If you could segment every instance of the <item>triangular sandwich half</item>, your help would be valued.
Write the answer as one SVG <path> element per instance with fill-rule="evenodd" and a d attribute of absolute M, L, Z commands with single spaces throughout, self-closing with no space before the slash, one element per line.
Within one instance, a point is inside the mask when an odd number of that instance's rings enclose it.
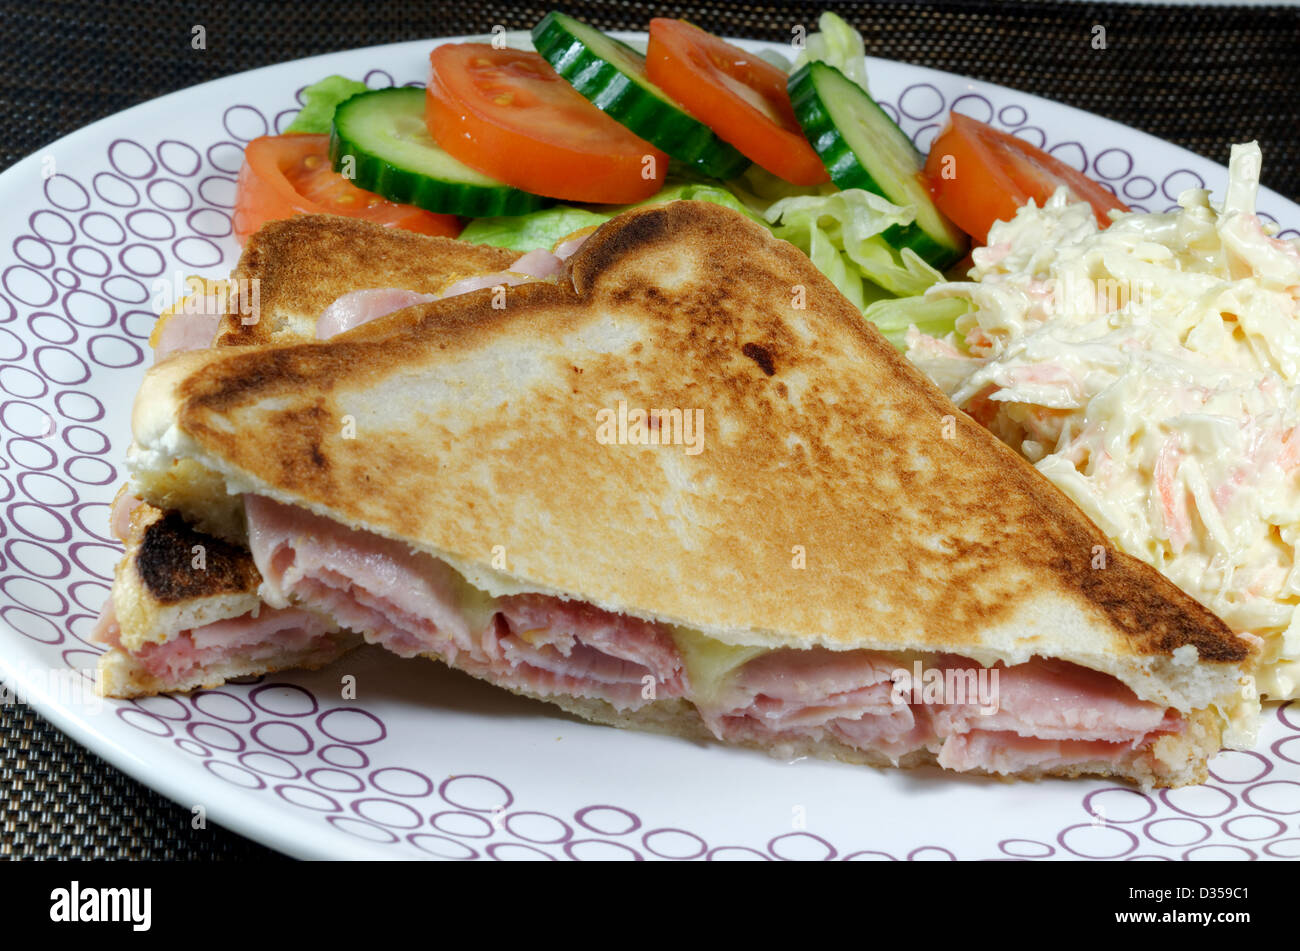
<path fill-rule="evenodd" d="M 307 607 L 403 655 L 421 654 L 598 722 L 881 765 L 924 765 L 1021 777 L 1098 774 L 1165 786 L 1201 781 L 1228 719 L 1250 721 L 1252 645 L 1150 568 L 1110 548 L 1100 530 L 1026 462 L 958 410 L 882 338 L 800 252 L 739 215 L 710 204 L 679 202 L 629 212 L 602 226 L 571 259 L 561 279 L 415 306 L 321 344 L 181 355 L 151 371 L 135 405 L 132 467 L 142 487 L 180 460 L 206 470 L 222 491 L 186 501 L 185 516 L 243 525 L 270 605 Z"/>

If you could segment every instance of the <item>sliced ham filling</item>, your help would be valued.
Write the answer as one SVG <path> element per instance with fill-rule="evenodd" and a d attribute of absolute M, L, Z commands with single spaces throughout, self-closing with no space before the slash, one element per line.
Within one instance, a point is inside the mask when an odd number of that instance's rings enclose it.
<path fill-rule="evenodd" d="M 165 643 L 150 643 L 130 654 L 147 672 L 166 686 L 183 684 L 199 672 L 234 659 L 256 662 L 278 659 L 287 664 L 328 645 L 334 638 L 337 629 L 320 615 L 298 608 L 275 609 L 264 606 L 256 614 L 250 613 L 183 631 Z M 110 597 L 102 610 L 91 639 L 122 650 L 121 633 Z"/>
<path fill-rule="evenodd" d="M 1073 765 L 1119 764 L 1147 753 L 1153 740 L 1184 728 L 1176 712 L 1142 701 L 1116 678 L 1061 661 L 1036 658 L 1026 663 L 983 670 L 971 660 L 951 655 L 929 655 L 924 667 L 951 674 L 934 694 L 896 696 L 895 681 L 903 664 L 893 655 L 863 650 L 783 649 L 766 652 L 742 665 L 715 697 L 696 697 L 669 627 L 550 596 L 530 594 L 491 598 L 471 587 L 447 563 L 371 533 L 351 529 L 302 509 L 248 494 L 245 498 L 252 554 L 264 579 L 262 593 L 271 605 L 308 605 L 402 656 L 429 655 L 498 684 L 543 696 L 563 695 L 604 700 L 620 710 L 634 710 L 656 699 L 680 697 L 690 700 L 719 739 L 771 743 L 832 738 L 857 749 L 881 752 L 895 761 L 915 751 L 930 751 L 948 769 L 1005 772 Z"/>
<path fill-rule="evenodd" d="M 957 676 L 937 678 L 933 693 L 901 690 L 902 703 L 894 703 L 896 671 L 912 669 L 889 655 L 862 650 L 839 652 L 815 649 L 771 651 L 742 666 L 725 692 L 700 711 L 707 724 L 721 739 L 758 741 L 818 739 L 828 735 L 858 749 L 880 751 L 894 760 L 921 749 L 937 754 L 939 765 L 958 771 L 977 769 L 1006 773 L 1073 765 L 1119 764 L 1142 755 L 1159 736 L 1181 732 L 1184 723 L 1177 713 L 1139 699 L 1125 684 L 1107 675 L 1063 661 L 1040 658 L 1009 667 L 999 664 L 985 671 L 970 660 L 953 655 L 932 655 L 924 669 Z M 986 693 L 981 697 L 977 683 L 982 675 Z"/>
<path fill-rule="evenodd" d="M 514 261 L 506 271 L 472 276 L 453 282 L 438 295 L 423 294 L 397 288 L 366 289 L 348 293 L 335 300 L 318 318 L 316 332 L 317 339 L 326 339 L 405 308 L 497 286 L 509 286 L 557 278 L 563 270 L 564 260 L 580 247 L 586 235 L 564 243 L 554 253 L 543 250 L 530 251 Z"/>
<path fill-rule="evenodd" d="M 327 307 L 317 319 L 316 333 L 317 339 L 327 339 L 352 328 L 405 308 L 436 300 L 435 296 L 397 288 L 382 288 L 355 291 L 342 295 Z"/>
<path fill-rule="evenodd" d="M 251 553 L 263 577 L 262 595 L 271 605 L 303 604 L 326 613 L 342 625 L 402 656 L 433 655 L 458 668 L 505 686 L 545 696 L 563 695 L 604 700 L 622 710 L 635 709 L 658 698 L 683 696 L 685 685 L 682 664 L 670 633 L 663 626 L 597 609 L 585 603 L 532 594 L 489 599 L 465 584 L 457 572 L 440 560 L 374 534 L 353 530 L 304 510 L 252 495 L 245 497 Z"/>
<path fill-rule="evenodd" d="M 125 544 L 130 533 L 130 519 L 135 510 L 142 504 L 142 500 L 128 491 L 121 491 L 115 499 L 110 510 L 110 524 L 113 535 Z"/>
<path fill-rule="evenodd" d="M 195 312 L 178 312 L 167 317 L 161 327 L 155 347 L 154 363 L 158 363 L 178 353 L 204 349 L 211 346 L 220 328 L 222 317 L 221 312 L 211 312 L 201 307 Z"/>

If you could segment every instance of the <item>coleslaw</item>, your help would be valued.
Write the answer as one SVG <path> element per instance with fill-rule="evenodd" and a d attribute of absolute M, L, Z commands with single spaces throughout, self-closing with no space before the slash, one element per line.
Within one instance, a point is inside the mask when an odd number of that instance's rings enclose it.
<path fill-rule="evenodd" d="M 1186 190 L 1172 213 L 1113 214 L 1113 224 L 1101 230 L 1088 204 L 1072 203 L 1062 187 L 1040 208 L 1032 202 L 990 230 L 988 245 L 973 252 L 969 280 L 930 287 L 924 301 L 961 300 L 969 308 L 943 338 L 911 328 L 906 335 L 907 355 L 964 409 L 1020 452 L 1083 509 L 1120 549 L 1153 565 L 1235 629 L 1263 639 L 1258 690 L 1273 700 L 1300 696 L 1300 572 L 1296 558 L 1300 517 L 1300 242 L 1277 239 L 1255 213 L 1261 158 L 1257 144 L 1233 146 L 1224 206 L 1215 209 L 1205 189 Z"/>

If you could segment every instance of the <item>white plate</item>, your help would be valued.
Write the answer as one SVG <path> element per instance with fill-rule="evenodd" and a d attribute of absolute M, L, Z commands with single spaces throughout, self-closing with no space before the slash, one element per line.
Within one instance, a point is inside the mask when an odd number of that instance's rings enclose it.
<path fill-rule="evenodd" d="M 145 103 L 80 130 L 0 175 L 6 232 L 0 247 L 0 675 L 58 727 L 123 770 L 218 823 L 287 853 L 301 857 L 689 858 L 1293 857 L 1300 854 L 1300 706 L 1270 707 L 1257 751 L 1220 754 L 1209 785 L 1148 796 L 1098 780 L 1015 784 L 923 771 L 885 771 L 817 761 L 781 762 L 753 753 L 588 725 L 431 664 L 397 659 L 370 647 L 317 674 L 293 674 L 183 697 L 95 703 L 75 669 L 92 668 L 98 648 L 87 640 L 120 551 L 106 529 L 110 499 L 122 478 L 131 401 L 144 370 L 156 296 L 170 298 L 185 273 L 225 276 L 238 256 L 228 217 L 243 143 L 289 121 L 301 87 L 332 72 L 362 78 L 372 85 L 421 83 L 433 42 L 413 42 L 322 56 L 232 76 Z M 924 149 L 951 107 L 1008 128 L 1114 188 L 1134 207 L 1165 210 L 1188 185 L 1224 186 L 1224 168 L 1121 125 L 1015 91 L 919 67 L 871 60 L 872 90 Z M 1260 212 L 1296 234 L 1300 208 L 1265 190 Z M 356 675 L 358 699 L 341 699 L 340 678 Z"/>

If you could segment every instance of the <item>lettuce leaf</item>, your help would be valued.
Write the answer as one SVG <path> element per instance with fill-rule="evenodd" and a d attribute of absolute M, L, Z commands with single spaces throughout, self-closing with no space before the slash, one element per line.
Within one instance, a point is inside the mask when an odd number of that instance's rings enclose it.
<path fill-rule="evenodd" d="M 303 133 L 326 134 L 330 132 L 334 110 L 341 103 L 352 96 L 367 90 L 366 84 L 338 75 L 331 75 L 307 87 L 304 91 L 305 105 L 286 129 L 285 133 Z"/>
<path fill-rule="evenodd" d="M 969 311 L 970 305 L 967 300 L 956 298 L 931 298 L 918 296 L 879 300 L 869 305 L 863 313 L 897 349 L 906 351 L 906 334 L 909 327 L 916 326 L 921 332 L 941 338 L 954 331 L 957 319 Z"/>
<path fill-rule="evenodd" d="M 502 247 L 521 252 L 539 249 L 550 249 L 562 239 L 578 230 L 600 224 L 631 208 L 675 200 L 709 201 L 748 215 L 761 223 L 767 224 L 731 192 L 718 186 L 692 183 L 668 186 L 646 201 L 626 206 L 584 206 L 558 205 L 526 215 L 482 218 L 471 220 L 460 236 L 461 240 Z"/>
<path fill-rule="evenodd" d="M 784 74 L 793 72 L 791 60 L 782 53 L 774 50 L 767 49 L 757 52 L 759 58 L 781 70 Z"/>
<path fill-rule="evenodd" d="M 749 208 L 730 191 L 717 185 L 686 183 L 667 187 L 649 199 L 631 207 L 635 207 L 677 200 L 705 201 L 718 204 L 744 214 L 765 225 L 762 217 Z"/>
<path fill-rule="evenodd" d="M 555 206 L 524 215 L 477 218 L 470 221 L 459 236 L 460 240 L 505 248 L 523 253 L 538 249 L 549 250 L 562 239 L 576 231 L 608 220 L 608 215 L 573 206 Z"/>
<path fill-rule="evenodd" d="M 764 214 L 776 235 L 800 247 L 859 309 L 885 296 L 915 296 L 943 277 L 910 249 L 896 250 L 881 236 L 890 227 L 912 223 L 914 212 L 910 207 L 894 205 L 887 200 L 862 189 L 851 189 L 824 195 L 800 195 L 778 200 Z"/>
<path fill-rule="evenodd" d="M 861 34 L 835 13 L 827 11 L 822 13 L 818 22 L 820 31 L 807 37 L 804 48 L 796 59 L 794 67 L 799 68 L 810 61 L 821 61 L 837 68 L 847 77 L 869 93 L 864 44 Z"/>
<path fill-rule="evenodd" d="M 757 216 L 762 217 L 774 202 L 796 196 L 814 196 L 832 194 L 837 190 L 833 184 L 817 186 L 795 186 L 754 163 L 739 176 L 725 183 L 726 188 Z"/>

